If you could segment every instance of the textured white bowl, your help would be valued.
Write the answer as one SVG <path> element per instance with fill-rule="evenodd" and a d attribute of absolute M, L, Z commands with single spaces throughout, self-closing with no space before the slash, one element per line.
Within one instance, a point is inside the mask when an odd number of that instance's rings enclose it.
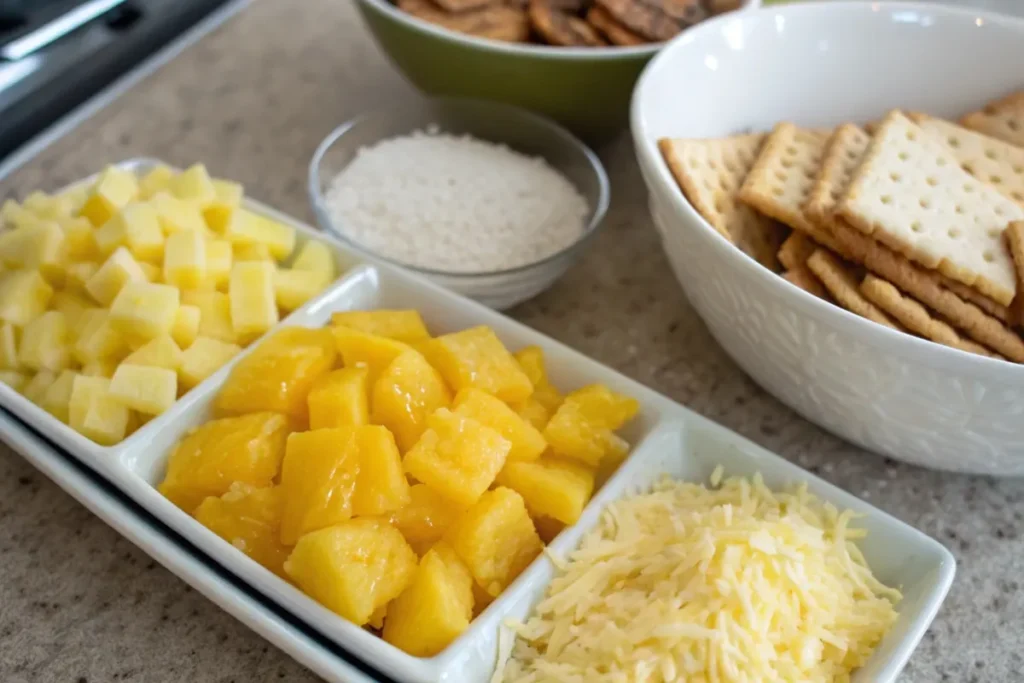
<path fill-rule="evenodd" d="M 716 233 L 687 202 L 655 146 L 660 137 L 720 137 L 751 129 L 766 130 L 783 119 L 807 126 L 831 126 L 850 121 L 869 121 L 897 106 L 955 117 L 1024 85 L 1024 20 L 928 4 L 873 2 L 821 2 L 768 8 L 719 18 L 691 29 L 661 52 L 646 69 L 633 96 L 631 126 L 653 216 L 674 271 L 688 297 L 720 344 L 757 383 L 808 419 L 854 443 L 890 457 L 931 468 L 998 475 L 1024 475 L 1024 366 L 975 356 L 883 328 L 807 294 L 753 261 Z"/>

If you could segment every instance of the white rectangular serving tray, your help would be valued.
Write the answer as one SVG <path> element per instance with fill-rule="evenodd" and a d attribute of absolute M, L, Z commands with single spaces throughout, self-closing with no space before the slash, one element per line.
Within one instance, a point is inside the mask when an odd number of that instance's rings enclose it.
<path fill-rule="evenodd" d="M 246 200 L 246 207 L 295 227 L 299 244 L 313 238 L 331 246 L 342 275 L 327 290 L 282 321 L 281 325 L 317 327 L 327 324 L 334 311 L 379 308 L 413 308 L 419 310 L 434 335 L 483 324 L 491 327 L 512 350 L 533 344 L 543 347 L 553 383 L 564 391 L 598 381 L 639 400 L 642 410 L 623 435 L 635 446 L 624 466 L 595 496 L 577 525 L 567 529 L 550 545 L 553 552 L 564 555 L 595 522 L 605 502 L 647 486 L 663 474 L 694 480 L 706 480 L 716 465 L 723 464 L 728 474 L 762 474 L 773 488 L 806 480 L 812 492 L 839 507 L 865 513 L 862 523 L 870 535 L 860 546 L 879 579 L 905 591 L 898 621 L 866 666 L 853 679 L 859 683 L 893 682 L 934 617 L 949 588 L 955 569 L 954 559 L 942 545 L 880 511 L 643 386 L 506 317 L 418 277 L 353 252 L 319 232 L 257 202 Z M 523 618 L 545 590 L 554 570 L 550 561 L 542 555 L 443 652 L 430 659 L 412 657 L 330 611 L 226 543 L 156 492 L 170 451 L 187 431 L 208 419 L 212 401 L 234 364 L 256 344 L 183 397 L 175 406 L 117 446 L 104 448 L 82 437 L 5 386 L 0 385 L 0 404 L 99 474 L 156 519 L 260 596 L 259 600 L 216 600 L 250 626 L 266 623 L 266 611 L 257 607 L 265 599 L 323 637 L 326 644 L 402 683 L 481 682 L 489 680 L 497 658 L 499 625 L 508 617 Z M 178 564 L 170 568 L 190 582 L 212 578 L 201 566 Z M 133 159 L 121 165 L 143 173 L 157 161 Z M 347 672 L 339 680 L 360 681 Z"/>

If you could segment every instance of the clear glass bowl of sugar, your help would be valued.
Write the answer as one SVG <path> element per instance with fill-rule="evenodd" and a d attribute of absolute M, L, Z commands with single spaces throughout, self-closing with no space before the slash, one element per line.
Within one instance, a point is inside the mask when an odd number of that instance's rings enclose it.
<path fill-rule="evenodd" d="M 362 254 L 419 273 L 440 285 L 502 311 L 545 291 L 579 258 L 603 221 L 609 202 L 609 182 L 599 159 L 584 143 L 553 122 L 519 108 L 485 101 L 440 98 L 423 100 L 415 106 L 369 112 L 335 129 L 316 150 L 309 169 L 309 194 L 319 226 Z"/>

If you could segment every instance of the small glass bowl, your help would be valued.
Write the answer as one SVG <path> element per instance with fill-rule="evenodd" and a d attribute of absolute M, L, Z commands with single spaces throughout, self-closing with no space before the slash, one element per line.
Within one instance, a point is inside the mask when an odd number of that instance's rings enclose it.
<path fill-rule="evenodd" d="M 420 106 L 369 112 L 338 127 L 319 146 L 312 159 L 309 172 L 309 190 L 312 207 L 320 226 L 357 251 L 425 276 L 443 286 L 498 310 L 504 310 L 535 296 L 552 285 L 582 253 L 602 222 L 609 204 L 609 181 L 600 160 L 585 144 L 557 124 L 525 110 L 502 104 L 475 100 L 442 98 L 423 101 Z M 354 159 L 359 150 L 381 140 L 429 129 L 456 135 L 467 134 L 479 139 L 504 144 L 520 153 L 543 158 L 572 183 L 588 203 L 589 210 L 584 231 L 576 241 L 564 249 L 538 261 L 506 270 L 464 273 L 427 269 L 398 262 L 355 241 L 331 219 L 324 202 L 326 192 L 335 176 Z"/>

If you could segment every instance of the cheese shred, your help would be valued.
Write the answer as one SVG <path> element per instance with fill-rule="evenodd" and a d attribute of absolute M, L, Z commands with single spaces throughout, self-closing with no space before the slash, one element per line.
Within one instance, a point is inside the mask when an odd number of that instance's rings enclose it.
<path fill-rule="evenodd" d="M 856 515 L 815 499 L 804 484 L 788 492 L 771 492 L 760 477 L 724 479 L 717 468 L 710 487 L 664 479 L 649 493 L 614 502 L 604 512 L 598 527 L 585 536 L 579 548 L 559 563 L 559 573 L 527 622 L 507 624 L 517 636 L 510 657 L 506 646 L 494 680 L 519 683 L 635 683 L 658 683 L 681 680 L 695 683 L 786 681 L 842 683 L 864 664 L 898 616 L 894 606 L 902 596 L 876 579 L 855 544 L 866 532 L 851 525 Z"/>

